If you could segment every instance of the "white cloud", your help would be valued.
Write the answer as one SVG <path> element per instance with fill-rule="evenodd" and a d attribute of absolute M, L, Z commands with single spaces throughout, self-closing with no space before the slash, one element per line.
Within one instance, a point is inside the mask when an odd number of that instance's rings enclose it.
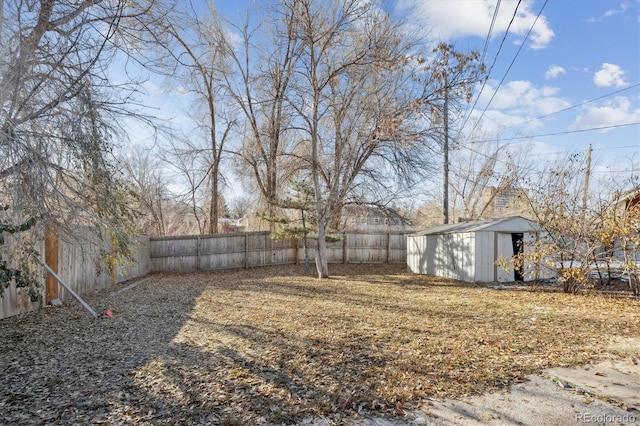
<path fill-rule="evenodd" d="M 591 23 L 601 22 L 604 18 L 608 18 L 625 12 L 631 7 L 631 3 L 629 1 L 625 0 L 620 5 L 619 9 L 613 8 L 608 10 L 600 17 L 590 17 L 585 21 Z"/>
<path fill-rule="evenodd" d="M 622 13 L 629 9 L 630 5 L 630 1 L 625 1 L 621 4 L 619 9 L 610 9 L 606 11 L 604 15 L 605 17 L 609 17 L 617 14 Z"/>
<path fill-rule="evenodd" d="M 459 37 L 474 36 L 485 38 L 488 33 L 496 6 L 497 0 L 426 1 L 422 0 L 399 0 L 398 9 L 406 14 L 416 28 L 422 30 L 423 34 L 443 38 L 447 40 Z M 511 34 L 523 36 L 529 31 L 536 19 L 538 11 L 533 8 L 534 0 L 522 0 L 516 16 L 510 29 Z M 555 35 L 545 16 L 541 15 L 535 24 L 530 36 L 531 48 L 538 49 L 547 47 L 551 40 Z M 497 18 L 494 26 L 493 37 L 502 36 L 507 29 L 518 4 L 518 0 L 506 0 L 501 2 Z M 425 29 L 429 29 L 429 34 L 424 34 Z"/>
<path fill-rule="evenodd" d="M 526 120 L 520 115 L 513 115 L 495 110 L 488 110 L 481 116 L 482 110 L 478 110 L 474 109 L 471 113 L 465 127 L 462 132 L 467 140 L 479 139 L 482 140 L 491 140 L 499 138 L 504 135 L 505 129 L 512 127 L 517 126 Z M 479 119 L 483 119 L 480 123 L 476 123 Z M 536 129 L 534 129 L 526 128 L 532 131 Z M 471 132 L 473 132 L 473 138 Z"/>
<path fill-rule="evenodd" d="M 629 83 L 625 80 L 624 73 L 618 65 L 611 64 L 607 63 L 603 63 L 602 68 L 594 74 L 593 82 L 599 87 L 609 87 L 613 86 L 618 87 L 623 87 L 628 85 Z"/>
<path fill-rule="evenodd" d="M 626 97 L 617 97 L 600 105 L 590 106 L 585 108 L 584 113 L 579 115 L 569 127 L 571 131 L 611 126 L 622 125 L 640 122 L 640 108 L 633 108 L 630 100 Z"/>
<path fill-rule="evenodd" d="M 553 79 L 557 78 L 560 74 L 564 74 L 567 72 L 566 71 L 563 67 L 555 65 L 550 65 L 548 69 L 545 74 L 545 79 Z"/>
<path fill-rule="evenodd" d="M 542 15 L 535 22 L 536 16 L 538 12 L 533 13 L 528 11 L 522 15 L 519 10 L 518 17 L 512 25 L 511 31 L 518 35 L 525 35 L 529 30 L 535 21 L 531 34 L 530 33 L 531 49 L 542 49 L 548 46 L 555 34 L 550 27 L 546 17 Z"/>
<path fill-rule="evenodd" d="M 522 130 L 523 129 L 530 132 L 538 130 L 544 127 L 543 123 L 539 120 L 529 120 L 524 116 L 516 114 L 510 114 L 495 110 L 488 110 L 483 117 L 494 123 L 488 123 L 485 121 L 483 128 L 489 128 L 498 132 L 502 129 L 516 127 Z"/>
<path fill-rule="evenodd" d="M 163 85 L 160 85 L 155 82 L 151 80 L 148 80 L 144 82 L 143 81 L 142 86 L 149 96 L 163 96 L 167 94 L 168 90 L 167 86 Z"/>
<path fill-rule="evenodd" d="M 511 81 L 500 88 L 490 105 L 491 109 L 506 110 L 529 117 L 544 115 L 552 113 L 570 106 L 569 101 L 558 96 L 560 89 L 556 87 L 542 86 L 544 87 L 536 87 L 531 81 Z M 495 90 L 495 81 L 489 81 L 478 103 L 480 104 L 488 102 L 490 97 Z"/>
<path fill-rule="evenodd" d="M 489 80 L 479 99 L 475 109 L 471 114 L 467 131 L 474 127 L 478 130 L 489 132 L 501 132 L 506 130 L 518 132 L 540 132 L 546 125 L 545 120 L 537 118 L 567 108 L 571 105 L 569 101 L 559 96 L 560 88 L 546 86 L 538 87 L 529 81 L 513 81 L 503 85 L 494 97 L 483 115 L 480 125 L 475 124 L 492 96 L 498 83 L 494 80 Z"/>
<path fill-rule="evenodd" d="M 225 24 L 222 28 L 223 35 L 233 50 L 237 51 L 243 48 L 243 43 L 244 39 L 242 33 L 235 28 Z"/>

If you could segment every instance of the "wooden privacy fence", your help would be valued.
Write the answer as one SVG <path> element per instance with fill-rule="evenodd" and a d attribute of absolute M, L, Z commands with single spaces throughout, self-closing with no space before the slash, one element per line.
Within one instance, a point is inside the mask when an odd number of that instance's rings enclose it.
<path fill-rule="evenodd" d="M 39 302 L 33 303 L 26 289 L 21 288 L 17 288 L 14 282 L 11 282 L 7 288 L 4 287 L 4 283 L 0 283 L 0 290 L 2 293 L 0 296 L 0 319 L 36 310 L 41 306 Z M 14 268 L 20 267 L 15 260 L 15 254 L 18 249 L 19 240 L 13 235 L 5 233 L 3 235 L 5 243 L 0 246 L 0 254 L 3 260 L 7 262 L 9 267 Z M 37 253 L 44 253 L 44 239 L 35 237 L 35 242 L 32 247 Z M 44 276 L 40 276 L 39 282 L 40 286 L 38 290 L 41 297 L 44 298 Z M 26 238 L 33 238 L 33 232 L 29 232 Z"/>
<path fill-rule="evenodd" d="M 109 288 L 114 283 L 143 276 L 151 272 L 171 272 L 246 268 L 276 265 L 303 263 L 306 256 L 301 240 L 276 241 L 271 238 L 269 232 L 258 232 L 194 236 L 139 238 L 134 264 L 117 268 L 114 275 L 99 267 L 102 249 L 106 247 L 95 232 L 89 228 L 77 227 L 70 233 L 48 230 L 30 231 L 34 242 L 33 247 L 37 254 L 74 292 L 84 296 L 97 290 Z M 406 263 L 406 242 L 403 232 L 345 232 L 339 241 L 328 243 L 328 262 L 333 263 Z M 0 319 L 36 310 L 53 299 L 73 303 L 69 293 L 47 274 L 40 266 L 36 266 L 41 302 L 31 302 L 28 293 L 11 283 L 3 292 L 0 301 Z M 5 243 L 0 249 L 3 259 L 9 259 L 11 266 L 16 267 L 13 254 L 20 244 L 13 236 L 5 235 Z M 310 261 L 314 262 L 317 242 L 309 240 L 308 254 Z"/>
<path fill-rule="evenodd" d="M 301 240 L 273 240 L 268 232 L 243 233 L 166 237 L 154 237 L 149 239 L 151 270 L 155 272 L 175 272 L 245 268 L 298 263 L 304 262 L 305 253 Z M 379 232 L 375 233 L 355 232 L 346 232 L 341 235 L 340 241 L 327 243 L 328 249 L 328 262 L 333 263 L 406 263 L 406 242 L 403 232 Z M 313 240 L 309 240 L 308 255 L 310 260 L 314 262 L 317 243 Z"/>
<path fill-rule="evenodd" d="M 75 227 L 72 233 L 59 231 L 52 229 L 30 231 L 27 237 L 36 242 L 33 246 L 38 258 L 42 260 L 76 293 L 86 295 L 96 290 L 109 288 L 114 281 L 119 282 L 145 275 L 150 272 L 148 237 L 141 236 L 134 257 L 135 261 L 131 264 L 118 266 L 113 274 L 108 270 L 100 268 L 100 249 L 106 247 L 95 231 L 86 227 Z M 0 299 L 0 319 L 36 310 L 53 299 L 71 302 L 71 295 L 48 274 L 44 272 L 43 268 L 34 262 L 34 269 L 39 286 L 40 301 L 32 303 L 26 289 L 19 288 L 12 282 L 6 289 L 0 288 L 2 295 Z M 9 259 L 9 265 L 16 268 L 14 252 L 22 244 L 16 237 L 5 234 L 5 243 L 0 249 L 3 259 Z"/>
<path fill-rule="evenodd" d="M 148 253 L 148 236 L 138 236 L 138 244 L 135 250 L 133 263 L 125 265 L 118 265 L 113 272 L 102 267 L 100 249 L 106 247 L 105 243 L 101 242 L 96 233 L 88 228 L 74 229 L 73 235 L 65 234 L 60 235 L 58 251 L 58 267 L 57 274 L 76 292 L 80 294 L 87 294 L 96 290 L 109 288 L 113 284 L 146 275 L 151 271 Z M 70 299 L 64 288 L 60 287 L 58 297 L 64 301 Z"/>

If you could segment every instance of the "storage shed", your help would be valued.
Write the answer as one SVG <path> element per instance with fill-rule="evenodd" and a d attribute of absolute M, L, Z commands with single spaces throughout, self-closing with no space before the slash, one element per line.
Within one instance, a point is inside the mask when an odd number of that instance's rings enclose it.
<path fill-rule="evenodd" d="M 519 216 L 442 225 L 407 235 L 407 261 L 408 269 L 415 273 L 434 275 L 472 282 L 494 282 L 527 281 L 538 278 L 531 268 L 514 268 L 512 261 L 507 269 L 497 265 L 498 259 L 511 259 L 522 250 L 526 250 L 538 237 L 541 228 L 535 223 Z"/>

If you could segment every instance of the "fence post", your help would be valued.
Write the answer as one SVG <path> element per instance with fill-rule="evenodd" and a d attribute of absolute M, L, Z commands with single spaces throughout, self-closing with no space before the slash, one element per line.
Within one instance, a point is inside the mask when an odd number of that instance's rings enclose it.
<path fill-rule="evenodd" d="M 40 260 L 40 261 L 47 272 L 67 290 L 89 313 L 95 318 L 99 317 L 94 310 L 68 285 L 45 263 Z"/>
<path fill-rule="evenodd" d="M 347 264 L 349 262 L 348 253 L 348 241 L 347 243 L 348 233 L 346 232 L 344 233 L 343 244 L 343 264 Z"/>
<path fill-rule="evenodd" d="M 200 258 L 201 254 L 200 245 L 201 240 L 200 239 L 200 235 L 197 236 L 196 247 L 196 271 L 200 271 L 201 268 L 200 261 L 201 263 Z"/>
<path fill-rule="evenodd" d="M 391 241 L 390 237 L 391 233 L 389 232 L 387 232 L 387 242 L 386 259 L 386 263 L 389 264 L 390 262 Z"/>
<path fill-rule="evenodd" d="M 55 223 L 51 222 L 47 224 L 45 232 L 45 262 L 48 267 L 57 274 L 59 271 L 59 235 Z M 53 275 L 47 273 L 46 278 L 46 297 L 45 302 L 48 303 L 59 298 L 58 283 Z"/>
<path fill-rule="evenodd" d="M 248 234 L 246 231 L 244 235 L 245 239 L 245 269 L 248 269 L 249 265 L 249 259 L 248 240 Z"/>

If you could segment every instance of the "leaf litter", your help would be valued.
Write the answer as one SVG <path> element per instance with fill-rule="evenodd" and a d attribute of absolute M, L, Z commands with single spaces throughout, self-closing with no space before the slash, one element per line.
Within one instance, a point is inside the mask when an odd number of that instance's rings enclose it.
<path fill-rule="evenodd" d="M 97 311 L 112 313 L 95 321 L 73 303 L 0 322 L 0 364 L 3 368 L 0 390 L 0 409 L 7 424 L 28 424 L 308 424 L 320 417 L 333 424 L 345 424 L 368 415 L 398 417 L 427 397 L 459 397 L 507 388 L 530 374 L 551 367 L 574 365 L 602 359 L 615 339 L 636 338 L 640 329 L 640 300 L 591 294 L 574 296 L 551 290 L 506 289 L 492 290 L 486 286 L 406 273 L 403 265 L 332 265 L 332 278 L 323 281 L 304 275 L 303 267 L 293 266 L 234 271 L 152 275 L 146 282 L 125 292 L 97 293 L 85 298 Z"/>

